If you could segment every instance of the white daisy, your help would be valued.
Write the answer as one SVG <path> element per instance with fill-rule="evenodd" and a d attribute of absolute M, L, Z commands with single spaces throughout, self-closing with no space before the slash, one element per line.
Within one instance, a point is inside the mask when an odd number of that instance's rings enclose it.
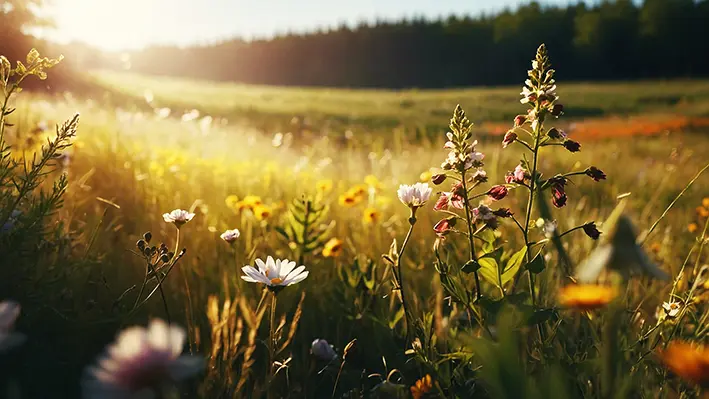
<path fill-rule="evenodd" d="M 155 390 L 195 374 L 202 370 L 204 366 L 202 358 L 189 355 L 181 355 L 186 334 L 184 329 L 156 319 L 146 328 L 137 326 L 127 328 L 120 333 L 115 343 L 107 347 L 107 355 L 98 361 L 98 365 L 87 368 L 87 374 L 83 382 L 83 398 L 118 398 L 151 397 Z"/>
<path fill-rule="evenodd" d="M 285 259 L 280 259 L 274 260 L 270 255 L 265 262 L 260 259 L 255 260 L 257 267 L 248 265 L 243 267 L 242 271 L 246 274 L 241 276 L 244 281 L 256 283 L 263 283 L 270 287 L 283 287 L 292 285 L 300 282 L 308 277 L 309 272 L 305 270 L 305 266 L 300 266 L 296 267 L 296 262 Z"/>
<path fill-rule="evenodd" d="M 401 185 L 397 191 L 398 197 L 403 204 L 409 207 L 416 208 L 420 207 L 428 201 L 432 192 L 432 188 L 426 183 L 417 183 L 413 185 Z"/>
<path fill-rule="evenodd" d="M 237 229 L 233 229 L 231 230 L 227 230 L 223 233 L 220 236 L 221 239 L 228 243 L 232 243 L 233 242 L 240 237 L 240 231 Z"/>
<path fill-rule="evenodd" d="M 663 309 L 668 317 L 672 319 L 676 317 L 679 313 L 681 309 L 681 303 L 673 301 L 674 302 L 664 302 L 662 306 Z"/>
<path fill-rule="evenodd" d="M 168 213 L 163 214 L 164 221 L 168 223 L 173 223 L 179 228 L 184 224 L 192 220 L 195 214 L 184 210 L 176 209 Z"/>

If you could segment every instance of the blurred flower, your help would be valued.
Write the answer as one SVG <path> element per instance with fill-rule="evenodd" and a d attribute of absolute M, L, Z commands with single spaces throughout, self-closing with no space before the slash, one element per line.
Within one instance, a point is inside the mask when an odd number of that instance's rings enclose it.
<path fill-rule="evenodd" d="M 490 189 L 487 193 L 488 196 L 494 200 L 500 200 L 504 199 L 507 195 L 508 194 L 508 190 L 506 186 L 502 185 L 497 185 L 490 188 Z"/>
<path fill-rule="evenodd" d="M 329 362 L 336 359 L 338 356 L 333 347 L 326 340 L 322 339 L 315 339 L 311 345 L 311 353 L 317 358 L 321 360 Z"/>
<path fill-rule="evenodd" d="M 666 350 L 660 350 L 659 353 L 660 358 L 666 367 L 681 378 L 704 387 L 709 386 L 709 351 L 704 345 L 694 345 L 688 342 L 684 342 L 675 340 L 669 343 Z"/>
<path fill-rule="evenodd" d="M 369 186 L 367 185 L 360 184 L 351 188 L 348 192 L 349 195 L 356 197 L 363 197 L 368 194 L 368 192 Z"/>
<path fill-rule="evenodd" d="M 514 119 L 514 127 L 519 127 L 523 125 L 527 120 L 527 115 L 520 114 L 522 115 L 517 115 Z"/>
<path fill-rule="evenodd" d="M 296 262 L 285 259 L 280 259 L 274 260 L 270 255 L 265 262 L 260 259 L 255 259 L 256 267 L 248 265 L 243 267 L 242 271 L 246 274 L 241 276 L 244 281 L 256 283 L 262 283 L 270 287 L 289 286 L 300 282 L 308 277 L 309 272 L 305 270 L 305 266 L 300 266 L 296 267 Z"/>
<path fill-rule="evenodd" d="M 432 377 L 427 373 L 426 376 L 417 381 L 410 389 L 413 399 L 420 399 L 433 388 Z"/>
<path fill-rule="evenodd" d="M 397 192 L 398 197 L 403 204 L 414 209 L 422 206 L 429 200 L 432 190 L 427 183 L 416 183 L 413 185 L 400 185 L 400 186 Z"/>
<path fill-rule="evenodd" d="M 368 224 L 372 224 L 377 222 L 380 218 L 380 214 L 379 213 L 375 208 L 369 207 L 364 210 L 362 219 L 364 223 Z"/>
<path fill-rule="evenodd" d="M 514 131 L 510 130 L 505 135 L 502 142 L 502 148 L 506 148 L 511 144 L 515 142 L 517 138 L 517 134 Z"/>
<path fill-rule="evenodd" d="M 364 180 L 366 185 L 369 187 L 372 187 L 376 189 L 381 189 L 382 185 L 377 177 L 373 175 L 367 175 Z"/>
<path fill-rule="evenodd" d="M 19 333 L 13 331 L 15 322 L 19 316 L 21 308 L 19 303 L 9 300 L 0 302 L 0 353 L 13 348 L 23 343 L 26 338 L 23 334 Z"/>
<path fill-rule="evenodd" d="M 709 209 L 709 197 L 706 197 L 702 199 L 702 206 Z"/>
<path fill-rule="evenodd" d="M 583 225 L 582 228 L 585 234 L 596 241 L 599 238 L 601 233 L 598 229 L 595 223 L 596 222 L 590 222 Z"/>
<path fill-rule="evenodd" d="M 487 206 L 481 203 L 478 207 L 472 209 L 472 213 L 474 217 L 474 222 L 482 221 L 484 223 L 489 227 L 493 229 L 497 229 L 497 219 L 492 209 Z"/>
<path fill-rule="evenodd" d="M 270 207 L 262 204 L 261 205 L 257 205 L 253 207 L 253 212 L 257 220 L 264 220 L 268 218 L 272 213 L 272 211 Z"/>
<path fill-rule="evenodd" d="M 173 223 L 179 228 L 186 223 L 192 220 L 195 214 L 181 209 L 177 209 L 167 213 L 163 214 L 164 221 L 168 223 Z"/>
<path fill-rule="evenodd" d="M 703 206 L 698 206 L 695 210 L 697 214 L 700 218 L 704 218 L 709 217 L 709 209 L 708 209 Z"/>
<path fill-rule="evenodd" d="M 668 317 L 672 319 L 676 317 L 679 313 L 681 309 L 681 303 L 679 302 L 673 301 L 671 302 L 664 302 L 662 306 L 663 309 Z"/>
<path fill-rule="evenodd" d="M 514 216 L 513 215 L 513 214 L 509 208 L 500 208 L 494 211 L 493 210 L 493 214 L 498 217 L 506 218 Z"/>
<path fill-rule="evenodd" d="M 581 310 L 591 310 L 605 306 L 611 302 L 615 297 L 617 293 L 614 287 L 606 285 L 582 284 L 572 284 L 561 288 L 559 292 L 558 299 L 560 305 Z"/>
<path fill-rule="evenodd" d="M 687 230 L 691 233 L 693 233 L 697 231 L 698 230 L 698 226 L 697 223 L 692 222 L 687 226 Z"/>
<path fill-rule="evenodd" d="M 355 205 L 361 201 L 360 197 L 358 197 L 354 196 L 349 193 L 346 193 L 339 196 L 338 201 L 340 205 L 349 207 Z"/>
<path fill-rule="evenodd" d="M 432 179 L 433 175 L 433 173 L 429 170 L 422 172 L 419 177 L 419 180 L 422 182 L 427 182 Z"/>
<path fill-rule="evenodd" d="M 587 176 L 591 177 L 591 178 L 597 182 L 601 180 L 605 180 L 606 178 L 606 174 L 602 171 L 594 166 L 590 166 L 592 167 L 587 168 L 585 172 Z"/>
<path fill-rule="evenodd" d="M 188 355 L 181 355 L 185 338 L 185 331 L 181 328 L 156 319 L 150 322 L 148 328 L 138 327 L 130 327 L 120 332 L 114 344 L 108 346 L 106 356 L 99 359 L 98 366 L 87 368 L 87 376 L 83 385 L 84 398 L 117 398 L 150 397 L 163 385 L 173 383 L 200 372 L 204 368 L 203 359 Z"/>
<path fill-rule="evenodd" d="M 322 255 L 325 257 L 338 257 L 342 250 L 343 246 L 343 242 L 338 239 L 334 237 L 327 241 L 322 251 Z"/>
<path fill-rule="evenodd" d="M 576 152 L 580 151 L 581 146 L 578 142 L 568 139 L 567 139 L 563 142 L 563 145 L 568 151 L 572 152 Z"/>
<path fill-rule="evenodd" d="M 642 273 L 661 280 L 667 280 L 669 275 L 650 261 L 645 253 L 637 243 L 633 225 L 627 217 L 621 214 L 616 220 L 604 222 L 606 241 L 597 247 L 578 267 L 576 280 L 583 283 L 592 283 L 596 281 L 603 270 L 613 270 L 618 272 L 627 279 L 632 273 Z"/>
<path fill-rule="evenodd" d="M 483 169 L 479 169 L 475 171 L 471 177 L 472 181 L 479 182 L 483 183 L 488 181 L 486 180 L 488 180 L 486 171 L 482 170 Z"/>
<path fill-rule="evenodd" d="M 239 200 L 238 196 L 234 195 L 230 195 L 225 198 L 225 203 L 229 208 L 233 209 L 236 209 L 239 202 Z"/>
<path fill-rule="evenodd" d="M 251 195 L 247 195 L 242 201 L 245 207 L 253 209 L 255 207 L 263 204 L 262 200 L 260 196 Z"/>
<path fill-rule="evenodd" d="M 324 180 L 319 180 L 316 184 L 316 190 L 319 192 L 323 193 L 327 193 L 331 191 L 333 187 L 333 181 L 330 179 L 322 179 Z"/>
<path fill-rule="evenodd" d="M 221 239 L 228 243 L 232 243 L 237 240 L 240 236 L 240 231 L 237 229 L 230 229 L 232 230 L 227 230 L 223 233 L 220 236 Z"/>
<path fill-rule="evenodd" d="M 550 238 L 553 237 L 558 227 L 558 222 L 555 220 L 544 220 L 542 225 L 542 229 L 546 238 Z"/>

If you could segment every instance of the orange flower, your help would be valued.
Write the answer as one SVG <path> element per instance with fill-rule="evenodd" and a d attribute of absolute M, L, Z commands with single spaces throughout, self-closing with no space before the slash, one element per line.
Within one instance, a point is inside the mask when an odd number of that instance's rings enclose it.
<path fill-rule="evenodd" d="M 423 395 L 430 391 L 433 387 L 432 377 L 428 374 L 419 380 L 412 386 L 410 388 L 411 393 L 414 399 L 419 399 L 423 397 Z"/>
<path fill-rule="evenodd" d="M 687 230 L 691 233 L 693 233 L 697 231 L 698 227 L 699 226 L 695 223 L 691 223 L 687 226 Z"/>
<path fill-rule="evenodd" d="M 668 346 L 666 350 L 659 352 L 660 357 L 665 366 L 680 378 L 705 387 L 709 386 L 709 350 L 700 344 L 695 346 L 690 343 L 679 341 L 672 341 Z"/>
<path fill-rule="evenodd" d="M 698 206 L 696 209 L 696 214 L 702 218 L 704 218 L 709 217 L 709 209 L 708 209 L 703 206 Z"/>
<path fill-rule="evenodd" d="M 563 306 L 587 311 L 606 306 L 614 299 L 617 293 L 615 288 L 606 285 L 584 284 L 568 285 L 560 289 L 558 299 L 559 303 Z"/>
<path fill-rule="evenodd" d="M 709 209 L 709 197 L 704 197 L 702 201 L 702 206 L 708 209 Z"/>

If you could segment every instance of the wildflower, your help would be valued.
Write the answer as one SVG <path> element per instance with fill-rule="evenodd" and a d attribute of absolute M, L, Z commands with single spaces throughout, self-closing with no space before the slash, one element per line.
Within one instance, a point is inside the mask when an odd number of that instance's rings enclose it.
<path fill-rule="evenodd" d="M 339 204 L 343 206 L 347 206 L 347 207 L 356 205 L 360 200 L 359 198 L 348 193 L 347 193 L 340 195 L 338 199 Z"/>
<path fill-rule="evenodd" d="M 503 148 L 505 148 L 517 140 L 517 134 L 513 131 L 511 130 L 507 132 L 503 138 L 502 145 Z"/>
<path fill-rule="evenodd" d="M 308 277 L 309 272 L 305 270 L 305 266 L 300 266 L 296 267 L 296 262 L 285 259 L 280 259 L 274 260 L 270 255 L 265 262 L 260 259 L 255 259 L 256 267 L 248 265 L 243 267 L 242 271 L 246 274 L 241 276 L 244 281 L 256 283 L 263 283 L 271 289 L 288 286 L 301 282 Z"/>
<path fill-rule="evenodd" d="M 441 184 L 446 180 L 447 176 L 445 173 L 440 173 L 442 174 L 436 174 L 431 177 L 431 182 L 436 185 L 440 185 Z"/>
<path fill-rule="evenodd" d="M 567 135 L 565 132 L 553 127 L 547 132 L 547 136 L 551 138 L 552 139 L 560 140 L 562 139 L 566 139 Z"/>
<path fill-rule="evenodd" d="M 702 206 L 708 209 L 709 209 L 709 197 L 706 197 L 702 199 Z"/>
<path fill-rule="evenodd" d="M 597 240 L 600 236 L 601 232 L 597 229 L 595 222 L 590 222 L 583 225 L 582 228 L 585 234 L 594 240 Z"/>
<path fill-rule="evenodd" d="M 664 302 L 662 306 L 663 309 L 668 317 L 672 319 L 676 317 L 679 313 L 681 309 L 681 303 L 674 301 L 670 302 Z"/>
<path fill-rule="evenodd" d="M 550 111 L 551 115 L 557 117 L 563 114 L 563 105 L 561 104 L 556 104 L 554 105 L 553 105 L 551 110 Z"/>
<path fill-rule="evenodd" d="M 668 274 L 650 261 L 642 249 L 637 243 L 633 225 L 626 216 L 620 215 L 617 219 L 610 223 L 611 227 L 607 229 L 605 236 L 606 240 L 593 251 L 586 260 L 579 265 L 576 278 L 581 283 L 591 283 L 597 280 L 603 270 L 613 270 L 619 272 L 626 278 L 633 273 L 642 273 L 658 279 L 665 280 L 669 278 Z"/>
<path fill-rule="evenodd" d="M 614 287 L 606 285 L 584 284 L 572 284 L 561 288 L 558 297 L 559 303 L 563 306 L 587 311 L 606 306 L 614 299 L 617 293 Z"/>
<path fill-rule="evenodd" d="M 432 378 L 428 373 L 426 376 L 417 381 L 410 389 L 413 399 L 420 399 L 433 388 Z"/>
<path fill-rule="evenodd" d="M 230 195 L 226 197 L 225 202 L 226 206 L 232 209 L 236 209 L 239 202 L 239 200 L 238 196 L 234 195 Z"/>
<path fill-rule="evenodd" d="M 597 168 L 593 166 L 590 167 L 585 170 L 585 174 L 593 179 L 593 180 L 597 182 L 601 180 L 605 180 L 606 179 L 606 175 L 604 172 Z"/>
<path fill-rule="evenodd" d="M 240 231 L 237 229 L 230 229 L 232 230 L 227 230 L 223 233 L 220 236 L 221 239 L 228 243 L 232 243 L 237 240 L 240 236 Z"/>
<path fill-rule="evenodd" d="M 569 151 L 572 152 L 576 152 L 580 151 L 580 147 L 581 147 L 580 143 L 577 142 L 572 140 L 567 139 L 563 142 L 563 146 Z"/>
<path fill-rule="evenodd" d="M 443 192 L 439 198 L 434 206 L 434 210 L 447 210 L 449 206 L 458 209 L 464 209 L 464 205 L 465 201 L 464 197 L 460 195 L 461 190 L 457 189 L 457 185 L 453 187 L 453 192 Z"/>
<path fill-rule="evenodd" d="M 510 184 L 513 183 L 523 184 L 525 180 L 530 176 L 528 172 L 521 164 L 517 166 L 513 172 L 507 174 L 505 178 L 506 183 Z"/>
<path fill-rule="evenodd" d="M 401 185 L 397 191 L 398 197 L 403 204 L 413 209 L 420 207 L 426 203 L 430 197 L 432 190 L 427 183 L 416 183 L 413 185 Z"/>
<path fill-rule="evenodd" d="M 705 218 L 709 217 L 709 209 L 708 209 L 703 206 L 698 206 L 695 210 L 697 214 L 700 218 Z"/>
<path fill-rule="evenodd" d="M 321 360 L 329 362 L 335 360 L 338 356 L 333 347 L 326 340 L 322 339 L 315 339 L 311 345 L 311 353 L 317 358 Z"/>
<path fill-rule="evenodd" d="M 327 193 L 331 191 L 333 187 L 333 181 L 330 179 L 325 179 L 318 181 L 316 184 L 316 190 L 319 192 L 323 193 Z"/>
<path fill-rule="evenodd" d="M 262 205 L 257 205 L 253 207 L 253 212 L 257 220 L 265 220 L 271 215 L 272 211 L 270 207 L 260 204 Z"/>
<path fill-rule="evenodd" d="M 550 238 L 553 237 L 558 227 L 558 222 L 555 220 L 544 220 L 542 225 L 542 229 L 546 238 Z"/>
<path fill-rule="evenodd" d="M 380 188 L 381 184 L 379 180 L 376 176 L 372 175 L 367 175 L 364 180 L 366 185 L 369 187 Z"/>
<path fill-rule="evenodd" d="M 442 236 L 446 235 L 450 230 L 451 228 L 455 226 L 457 218 L 455 216 L 451 216 L 451 217 L 443 219 L 436 223 L 433 228 L 437 235 Z"/>
<path fill-rule="evenodd" d="M 497 185 L 493 187 L 488 191 L 487 195 L 491 198 L 495 200 L 500 200 L 506 197 L 508 193 L 508 190 L 506 186 L 502 185 Z"/>
<path fill-rule="evenodd" d="M 514 127 L 519 127 L 523 125 L 527 120 L 527 115 L 517 115 L 514 119 Z"/>
<path fill-rule="evenodd" d="M 325 244 L 321 254 L 325 257 L 337 257 L 341 253 L 343 246 L 343 242 L 338 239 L 333 237 Z"/>
<path fill-rule="evenodd" d="M 488 180 L 486 171 L 485 171 L 481 169 L 477 169 L 473 174 L 471 178 L 473 181 L 483 183 L 488 181 L 486 180 Z"/>
<path fill-rule="evenodd" d="M 666 350 L 659 351 L 660 358 L 666 367 L 681 378 L 704 387 L 709 386 L 709 351 L 704 345 L 697 345 L 695 346 L 690 343 L 674 340 L 668 345 Z"/>
<path fill-rule="evenodd" d="M 260 196 L 251 195 L 247 195 L 242 201 L 243 205 L 247 208 L 252 209 L 255 207 L 263 204 L 262 200 Z"/>
<path fill-rule="evenodd" d="M 161 320 L 157 319 L 151 321 L 148 327 L 129 327 L 121 332 L 114 343 L 107 348 L 107 355 L 99 360 L 97 366 L 88 368 L 83 388 L 85 398 L 119 398 L 141 396 L 150 396 L 163 385 L 173 383 L 197 373 L 204 368 L 202 358 L 188 355 L 181 355 L 186 334 L 183 328 L 168 324 Z"/>
<path fill-rule="evenodd" d="M 179 228 L 186 223 L 192 220 L 195 214 L 181 209 L 176 209 L 169 213 L 163 214 L 163 218 L 165 222 L 170 223 L 174 223 L 178 229 Z"/>
<path fill-rule="evenodd" d="M 566 177 L 560 176 L 556 176 L 549 179 L 549 182 L 551 186 L 552 196 L 552 201 L 554 205 L 558 208 L 565 206 L 567 201 L 567 197 L 565 193 L 565 185 L 567 181 Z"/>
<path fill-rule="evenodd" d="M 25 339 L 24 335 L 13 331 L 15 322 L 19 315 L 21 308 L 19 303 L 9 300 L 0 302 L 0 353 L 15 347 L 23 343 Z"/>
<path fill-rule="evenodd" d="M 497 219 L 494 213 L 490 208 L 482 204 L 475 208 L 471 210 L 474 217 L 474 222 L 481 221 L 489 227 L 493 229 L 497 229 Z"/>
<path fill-rule="evenodd" d="M 351 188 L 348 192 L 349 195 L 356 197 L 361 197 L 365 196 L 368 192 L 369 186 L 360 184 Z"/>
<path fill-rule="evenodd" d="M 377 222 L 380 218 L 380 214 L 379 213 L 375 208 L 369 207 L 364 210 L 362 219 L 364 223 L 369 224 L 373 224 Z"/>
<path fill-rule="evenodd" d="M 697 231 L 698 230 L 698 226 L 697 223 L 692 222 L 687 226 L 687 230 L 691 233 L 693 233 Z"/>

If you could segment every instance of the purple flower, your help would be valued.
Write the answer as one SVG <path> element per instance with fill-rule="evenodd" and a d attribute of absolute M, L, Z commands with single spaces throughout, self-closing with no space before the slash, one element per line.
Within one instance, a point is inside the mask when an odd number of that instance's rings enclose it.
<path fill-rule="evenodd" d="M 311 353 L 317 358 L 324 361 L 331 361 L 337 358 L 338 356 L 333 347 L 326 340 L 322 339 L 315 339 L 311 345 Z"/>
<path fill-rule="evenodd" d="M 202 358 L 188 355 L 181 355 L 185 338 L 185 330 L 158 319 L 151 321 L 148 327 L 130 327 L 120 332 L 115 343 L 107 347 L 107 355 L 98 361 L 98 365 L 87 369 L 88 375 L 83 384 L 84 398 L 115 398 L 134 397 L 132 395 L 149 394 L 164 385 L 173 383 L 197 373 L 204 367 Z"/>
<path fill-rule="evenodd" d="M 507 196 L 508 192 L 508 190 L 506 186 L 502 185 L 497 185 L 493 187 L 488 191 L 487 195 L 491 198 L 495 200 L 501 200 Z"/>

